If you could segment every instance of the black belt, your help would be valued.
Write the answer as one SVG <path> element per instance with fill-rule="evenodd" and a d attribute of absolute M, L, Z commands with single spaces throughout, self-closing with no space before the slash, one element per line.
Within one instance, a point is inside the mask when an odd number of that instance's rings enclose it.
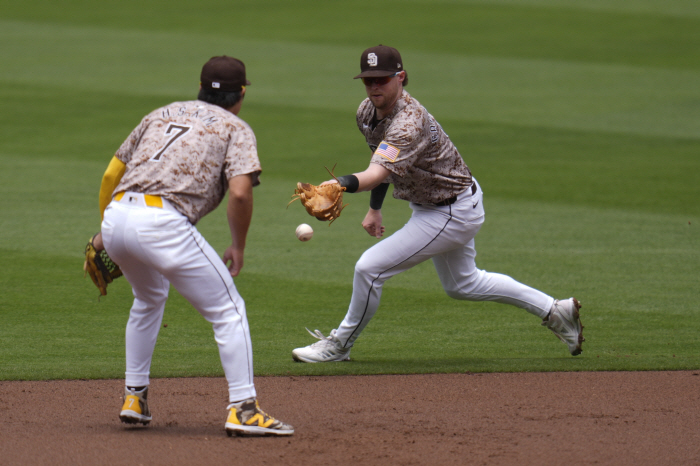
<path fill-rule="evenodd" d="M 438 206 L 448 206 L 454 204 L 457 200 L 458 195 L 455 195 L 455 196 L 433 204 L 431 205 Z M 477 190 L 477 186 L 474 182 L 471 187 L 471 189 L 472 195 L 476 194 Z"/>
<path fill-rule="evenodd" d="M 432 205 L 439 206 L 447 206 L 455 203 L 457 199 L 457 196 L 452 196 L 454 197 L 449 198 L 437 203 L 436 203 Z"/>

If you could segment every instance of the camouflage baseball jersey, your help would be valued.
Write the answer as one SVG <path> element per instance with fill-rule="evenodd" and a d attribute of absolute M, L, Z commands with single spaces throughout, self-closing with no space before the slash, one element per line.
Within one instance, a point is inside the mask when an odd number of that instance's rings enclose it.
<path fill-rule="evenodd" d="M 176 102 L 156 110 L 145 117 L 120 147 L 115 156 L 126 164 L 126 172 L 114 192 L 129 191 L 161 196 L 171 202 L 173 206 L 194 224 L 221 203 L 228 187 L 228 179 L 238 175 L 253 174 L 253 186 L 258 185 L 261 170 L 254 133 L 247 123 L 228 111 L 218 106 L 198 101 Z"/>
<path fill-rule="evenodd" d="M 434 204 L 454 196 L 466 190 L 472 183 L 471 173 L 458 151 L 442 128 L 421 104 L 404 90 L 397 102 L 392 113 L 379 122 L 374 121 L 375 109 L 370 100 L 366 98 L 361 104 L 357 113 L 357 123 L 373 153 L 370 163 L 378 163 L 392 172 L 386 181 L 394 185 L 393 196 L 398 199 L 406 200 L 420 204 Z"/>

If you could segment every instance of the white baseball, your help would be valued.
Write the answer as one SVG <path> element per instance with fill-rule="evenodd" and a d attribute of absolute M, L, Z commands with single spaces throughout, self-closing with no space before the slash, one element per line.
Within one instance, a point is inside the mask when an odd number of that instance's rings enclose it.
<path fill-rule="evenodd" d="M 307 224 L 300 224 L 296 229 L 296 235 L 299 240 L 303 242 L 308 241 L 312 238 L 313 234 L 313 230 L 311 226 Z"/>

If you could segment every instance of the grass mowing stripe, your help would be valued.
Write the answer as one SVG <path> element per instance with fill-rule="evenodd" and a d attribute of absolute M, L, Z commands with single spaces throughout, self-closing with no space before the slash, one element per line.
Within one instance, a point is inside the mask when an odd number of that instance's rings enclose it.
<path fill-rule="evenodd" d="M 604 9 L 587 10 L 583 1 L 568 2 L 573 8 L 562 8 L 563 4 L 420 2 L 383 1 L 330 2 L 240 1 L 233 4 L 219 0 L 201 2 L 196 12 L 187 4 L 162 0 L 125 1 L 96 8 L 82 0 L 65 1 L 55 5 L 41 0 L 5 6 L 3 16 L 10 19 L 122 29 L 126 25 L 132 30 L 217 34 L 237 40 L 248 39 L 348 46 L 354 44 L 360 49 L 382 42 L 388 43 L 385 31 L 366 19 L 368 10 L 376 17 L 391 17 L 393 22 L 402 26 L 391 31 L 391 40 L 395 45 L 431 53 L 438 50 L 503 57 L 519 56 L 528 58 L 566 60 L 573 56 L 591 62 L 624 63 L 634 65 L 657 63 L 661 66 L 698 69 L 700 62 L 685 60 L 685 53 L 678 53 L 678 49 L 699 50 L 698 17 L 684 13 L 697 11 L 697 7 L 670 6 L 667 11 L 675 12 L 684 11 L 683 15 L 642 14 L 630 7 L 616 11 Z M 147 56 L 158 57 L 143 47 L 139 47 Z M 237 18 L 236 27 L 231 29 L 231 17 Z"/>
<path fill-rule="evenodd" d="M 635 309 L 596 310 L 591 304 L 584 304 L 588 343 L 583 357 L 571 358 L 558 340 L 523 311 L 495 304 L 459 302 L 433 292 L 387 288 L 382 308 L 353 351 L 354 363 L 333 365 L 302 365 L 291 362 L 290 352 L 293 347 L 308 344 L 310 339 L 302 326 L 323 327 L 342 318 L 342 311 L 329 309 L 339 294 L 348 295 L 350 288 L 293 280 L 278 280 L 263 293 L 252 293 L 250 289 L 270 281 L 267 275 L 249 274 L 236 282 L 246 298 L 256 359 L 256 374 L 261 375 L 289 374 L 408 373 L 470 371 L 510 371 L 690 369 L 698 366 L 697 319 L 679 325 L 663 313 L 641 314 Z M 123 329 L 126 318 L 125 309 L 116 309 L 129 290 L 121 284 L 99 303 L 93 297 L 90 304 L 83 298 L 63 300 L 64 306 L 75 306 L 74 312 L 62 312 L 58 309 L 38 309 L 28 318 L 21 307 L 16 315 L 3 313 L 3 318 L 23 334 L 22 341 L 3 339 L 0 369 L 4 379 L 91 378 L 121 377 L 123 372 Z M 211 337 L 211 327 L 174 292 L 163 319 L 169 326 L 161 330 L 152 371 L 154 377 L 189 376 L 221 376 L 217 351 Z M 41 344 L 27 344 L 36 334 L 37 325 L 41 332 Z M 87 335 L 75 330 L 90 325 L 91 333 Z M 64 297 L 55 294 L 57 302 Z"/>
<path fill-rule="evenodd" d="M 694 175 L 700 167 L 697 153 L 700 147 L 695 139 L 644 137 L 504 125 L 441 118 L 441 122 L 490 196 L 530 199 L 545 202 L 581 203 L 594 206 L 697 215 L 699 207 L 695 200 L 700 194 Z M 7 112 L 0 116 L 0 153 L 21 155 L 1 159 L 3 186 L 9 192 L 30 194 L 39 208 L 44 198 L 51 202 L 71 201 L 91 210 L 97 205 L 82 196 L 92 196 L 111 155 L 138 121 L 131 107 L 153 108 L 159 99 L 146 106 L 140 98 L 107 94 L 84 94 L 83 106 L 90 110 L 89 100 L 114 108 L 103 120 L 92 112 L 64 115 L 62 103 L 77 94 L 41 93 L 43 113 L 23 112 L 21 101 L 8 99 Z M 323 166 L 339 162 L 339 170 L 347 172 L 361 169 L 367 162 L 367 149 L 355 125 L 352 110 L 301 109 L 284 105 L 258 104 L 252 100 L 244 115 L 256 131 L 264 170 L 263 180 L 279 179 L 291 184 L 307 176 L 320 181 L 326 176 Z M 311 130 L 322 124 L 328 129 L 309 139 Z M 362 195 L 356 195 L 350 207 L 367 204 Z M 69 185 L 72 193 L 61 194 L 61 199 L 50 199 Z M 255 193 L 263 197 L 269 186 L 265 182 Z M 23 137 L 21 129 L 41 135 L 36 138 Z M 280 206 L 291 195 L 279 190 Z M 293 125 L 289 118 L 290 113 L 295 115 Z"/>
<path fill-rule="evenodd" d="M 53 160 L 56 165 L 72 160 L 92 161 L 103 160 L 105 164 L 144 115 L 156 108 L 179 97 L 132 95 L 127 93 L 102 90 L 89 90 L 77 88 L 18 82 L 3 82 L 0 88 L 0 98 L 4 111 L 0 113 L 0 154 L 14 154 L 26 159 L 28 165 L 35 156 Z M 38 176 L 44 175 L 37 169 Z"/>
<path fill-rule="evenodd" d="M 610 65 L 588 64 L 571 61 L 524 60 L 520 58 L 462 57 L 436 54 L 410 53 L 411 62 L 419 65 L 411 74 L 412 82 L 408 90 L 435 115 L 448 118 L 529 126 L 646 135 L 673 136 L 697 139 L 700 111 L 697 107 L 699 74 L 695 72 L 663 70 Z M 420 68 L 421 63 L 430 63 L 441 71 L 439 82 L 429 76 L 431 69 Z M 436 84 L 427 87 L 424 83 Z"/>
<path fill-rule="evenodd" d="M 438 3 L 477 4 L 494 5 L 498 4 L 505 5 L 548 7 L 577 10 L 606 11 L 639 14 L 647 14 L 655 16 L 700 17 L 700 4 L 691 0 L 636 0 L 632 3 L 628 0 L 434 0 Z M 420 4 L 426 0 L 415 0 Z"/>
<path fill-rule="evenodd" d="M 447 118 L 572 129 L 697 138 L 700 124 L 700 107 L 694 104 L 700 99 L 700 70 L 691 71 L 580 62 L 575 56 L 558 60 L 470 56 L 466 53 L 426 52 L 406 47 L 401 51 L 412 81 L 409 90 L 434 114 Z M 77 85 L 84 91 L 122 91 L 125 81 L 133 95 L 167 95 L 190 99 L 195 94 L 202 57 L 212 53 L 215 36 L 203 36 L 70 28 L 10 24 L 10 29 L 17 28 L 22 32 L 4 33 L 13 38 L 6 50 L 5 65 L 0 73 L 0 79 L 6 82 L 75 89 Z M 353 111 L 364 96 L 362 87 L 352 79 L 357 50 L 346 46 L 338 46 L 246 40 L 237 42 L 227 54 L 241 53 L 248 65 L 252 85 L 250 99 L 260 103 Z M 74 76 L 74 69 L 90 69 L 89 73 Z M 40 56 L 42 60 L 27 61 L 27 55 Z M 314 82 L 314 93 L 308 91 L 308 82 Z M 150 44 L 148 53 L 143 51 L 144 43 Z M 693 61 L 692 55 L 684 55 L 684 60 Z M 437 78 L 434 73 L 435 68 L 442 70 Z M 49 38 L 52 45 L 48 50 L 45 45 Z M 103 60 L 111 55 L 115 60 Z"/>
<path fill-rule="evenodd" d="M 596 208 L 605 208 L 685 215 L 691 217 L 700 215 L 700 204 L 694 201 L 700 197 L 700 185 L 694 181 L 700 168 L 700 142 L 696 139 L 638 136 L 590 131 L 571 131 L 540 127 L 534 128 L 478 122 L 466 122 L 447 119 L 440 122 L 457 145 L 476 177 L 484 186 L 490 196 L 504 197 L 515 200 L 525 198 L 541 202 L 585 205 Z"/>

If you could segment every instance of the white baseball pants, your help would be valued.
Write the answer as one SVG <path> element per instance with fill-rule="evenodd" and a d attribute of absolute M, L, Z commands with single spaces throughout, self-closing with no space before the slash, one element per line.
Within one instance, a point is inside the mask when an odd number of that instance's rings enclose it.
<path fill-rule="evenodd" d="M 223 261 L 185 216 L 176 211 L 164 198 L 162 208 L 148 207 L 142 194 L 126 192 L 120 201 L 113 200 L 106 209 L 101 229 L 105 248 L 110 256 L 120 267 L 133 290 L 134 300 L 126 328 L 126 386 L 148 386 L 151 362 L 171 283 L 200 313 L 212 325 L 229 391 L 229 401 L 233 402 L 256 397 L 253 379 L 252 348 L 245 306 Z"/>
<path fill-rule="evenodd" d="M 356 264 L 353 283 L 353 292 L 348 312 L 336 332 L 336 336 L 346 348 L 351 346 L 374 315 L 379 305 L 384 281 L 428 259 L 432 259 L 443 287 L 449 296 L 456 299 L 476 301 L 495 301 L 520 307 L 541 318 L 545 318 L 554 302 L 553 298 L 537 290 L 520 283 L 508 276 L 477 269 L 475 262 L 476 253 L 474 239 L 484 221 L 483 193 L 477 183 L 476 193 L 468 190 L 458 196 L 454 205 L 441 206 L 410 204 L 413 211 L 411 218 L 403 228 L 366 251 Z"/>

